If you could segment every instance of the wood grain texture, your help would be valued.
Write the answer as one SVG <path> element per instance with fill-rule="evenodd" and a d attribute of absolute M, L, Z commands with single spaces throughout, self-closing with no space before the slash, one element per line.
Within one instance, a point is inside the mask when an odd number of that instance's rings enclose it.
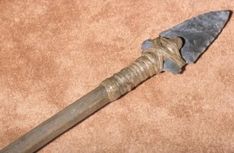
<path fill-rule="evenodd" d="M 0 131 L 0 149 L 51 116 L 95 87 L 105 78 L 111 75 L 130 63 L 140 55 L 140 43 L 146 39 L 157 37 L 159 32 L 196 15 L 213 10 L 226 9 L 234 10 L 234 2 L 229 0 L 212 1 L 190 0 L 186 1 L 172 0 L 158 0 L 154 1 L 138 0 L 121 1 L 117 0 L 68 1 L 62 0 L 32 0 L 12 1 L 1 0 L 0 5 Z M 183 75 L 175 75 L 168 73 L 164 73 L 149 80 L 121 99 L 113 103 L 60 137 L 39 152 L 46 153 L 57 152 L 116 153 L 148 153 L 189 152 L 193 153 L 208 152 L 216 153 L 225 152 L 229 153 L 234 152 L 234 71 L 234 47 L 233 43 L 234 35 L 234 24 L 232 18 L 219 37 L 196 64 L 188 66 Z"/>
<path fill-rule="evenodd" d="M 28 132 L 21 137 L 11 143 L 6 147 L 0 150 L 1 153 L 31 153 L 36 152 L 40 149 L 44 147 L 50 142 L 82 121 L 100 109 L 107 105 L 110 101 L 107 94 L 105 87 L 99 86 L 93 90 L 82 97 L 78 100 L 63 109 Z"/>

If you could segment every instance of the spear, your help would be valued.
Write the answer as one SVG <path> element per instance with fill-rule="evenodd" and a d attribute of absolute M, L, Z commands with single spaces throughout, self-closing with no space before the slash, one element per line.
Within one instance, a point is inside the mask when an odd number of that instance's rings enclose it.
<path fill-rule="evenodd" d="M 185 65 L 196 62 L 198 58 L 208 47 L 215 39 L 224 27 L 230 17 L 231 11 L 225 10 L 220 11 L 215 11 L 206 13 L 192 18 L 186 21 L 160 33 L 158 38 L 152 39 L 147 39 L 142 44 L 142 55 L 130 65 L 119 72 L 101 82 L 99 86 L 81 98 L 65 108 L 27 133 L 16 140 L 1 150 L 0 153 L 28 153 L 35 152 L 66 131 L 111 102 L 115 101 L 127 93 L 147 79 L 155 75 L 164 71 L 169 71 L 175 74 L 181 73 Z"/>

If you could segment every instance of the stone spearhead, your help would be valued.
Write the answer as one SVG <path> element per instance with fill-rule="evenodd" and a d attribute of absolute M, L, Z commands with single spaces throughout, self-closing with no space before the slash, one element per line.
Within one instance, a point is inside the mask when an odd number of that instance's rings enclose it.
<path fill-rule="evenodd" d="M 160 33 L 160 36 L 163 37 L 170 38 L 179 37 L 183 40 L 183 45 L 180 51 L 182 57 L 188 64 L 196 62 L 199 57 L 211 44 L 219 34 L 222 30 L 229 19 L 229 17 L 231 13 L 231 11 L 227 10 L 223 10 L 221 11 L 215 11 L 202 14 L 187 20 L 171 28 Z M 177 65 L 173 62 L 169 60 L 165 60 L 164 65 L 164 70 L 170 71 L 174 73 L 176 73 L 180 72 L 180 70 Z M 152 47 L 152 45 L 151 40 L 147 40 L 143 42 L 142 47 L 143 51 L 147 48 Z"/>
<path fill-rule="evenodd" d="M 193 18 L 188 20 L 167 30 L 160 33 L 160 36 L 170 38 L 172 38 L 176 36 L 183 38 L 184 42 L 184 44 L 182 48 L 181 49 L 181 54 L 186 61 L 187 63 L 191 63 L 195 62 L 198 58 L 209 46 L 215 39 L 222 30 L 229 18 L 229 16 L 231 12 L 227 10 L 223 11 L 218 11 L 206 13 Z"/>

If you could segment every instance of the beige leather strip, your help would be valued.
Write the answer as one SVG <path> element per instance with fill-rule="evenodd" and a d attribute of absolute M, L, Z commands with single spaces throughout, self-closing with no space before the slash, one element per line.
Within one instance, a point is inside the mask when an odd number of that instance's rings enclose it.
<path fill-rule="evenodd" d="M 153 40 L 154 47 L 147 50 L 143 52 L 142 56 L 137 59 L 130 65 L 119 72 L 114 74 L 112 77 L 108 78 L 101 83 L 105 88 L 108 94 L 109 100 L 113 101 L 130 91 L 142 82 L 156 74 L 162 72 L 163 70 L 163 63 L 165 59 L 169 59 L 175 62 L 179 67 L 183 67 L 185 65 L 185 61 L 181 58 L 179 50 L 182 46 L 182 42 L 180 38 L 170 39 L 159 37 Z"/>

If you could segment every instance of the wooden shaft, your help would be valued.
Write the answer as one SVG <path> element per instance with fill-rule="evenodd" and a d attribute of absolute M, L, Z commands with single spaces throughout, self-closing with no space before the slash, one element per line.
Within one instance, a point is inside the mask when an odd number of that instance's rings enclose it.
<path fill-rule="evenodd" d="M 72 127 L 86 118 L 92 114 L 96 111 L 103 107 L 111 101 L 108 99 L 106 91 L 104 87 L 100 85 L 99 87 L 98 87 L 67 107 L 53 116 L 36 127 L 24 135 L 13 142 L 2 150 L 0 152 L 3 153 L 31 153 L 36 151 L 57 137 Z"/>
<path fill-rule="evenodd" d="M 154 40 L 155 44 L 154 48 L 150 49 L 143 53 L 143 55 L 130 65 L 119 72 L 115 74 L 111 77 L 103 81 L 100 86 L 95 89 L 61 111 L 53 116 L 12 143 L 2 150 L 0 153 L 31 153 L 36 151 L 69 129 L 89 116 L 107 104 L 119 98 L 134 88 L 142 82 L 163 70 L 163 64 L 165 59 L 169 59 L 175 61 L 178 66 L 181 67 L 185 64 L 181 58 L 179 52 L 179 46 L 177 42 L 183 42 L 181 41 L 176 41 L 181 38 L 171 40 L 163 38 L 157 38 Z"/>

